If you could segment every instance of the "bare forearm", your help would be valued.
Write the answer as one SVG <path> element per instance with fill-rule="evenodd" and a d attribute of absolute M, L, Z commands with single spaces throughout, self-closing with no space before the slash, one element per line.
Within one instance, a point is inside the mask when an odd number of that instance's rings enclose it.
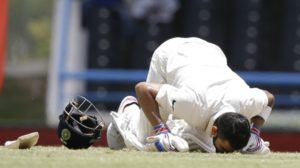
<path fill-rule="evenodd" d="M 251 121 L 254 127 L 258 128 L 259 129 L 262 127 L 265 122 L 263 118 L 259 116 L 256 116 L 252 118 Z"/>
<path fill-rule="evenodd" d="M 158 105 L 155 99 L 155 98 L 160 86 L 155 84 L 151 84 L 143 82 L 139 83 L 138 83 L 135 88 L 138 100 L 141 107 L 145 115 L 152 125 L 153 126 L 157 125 L 161 123 L 162 123 L 161 117 L 159 113 L 159 110 Z"/>
<path fill-rule="evenodd" d="M 258 128 L 259 129 L 264 125 L 265 121 L 263 117 L 259 116 L 254 116 L 251 120 L 252 123 L 254 127 Z M 270 109 L 271 108 L 274 106 L 275 102 L 275 98 L 273 94 L 268 91 L 264 90 L 263 90 L 265 93 L 267 97 L 268 101 L 267 107 L 268 105 Z"/>
<path fill-rule="evenodd" d="M 273 94 L 266 90 L 264 90 L 264 91 L 267 96 L 268 102 L 268 106 L 272 108 L 274 107 L 275 103 L 275 96 Z"/>

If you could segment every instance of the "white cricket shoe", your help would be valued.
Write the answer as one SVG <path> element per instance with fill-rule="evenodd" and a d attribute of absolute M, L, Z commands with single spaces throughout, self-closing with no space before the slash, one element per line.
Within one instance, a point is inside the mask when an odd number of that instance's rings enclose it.
<path fill-rule="evenodd" d="M 118 129 L 114 121 L 110 123 L 107 129 L 107 139 L 108 147 L 111 149 L 115 150 L 119 150 L 125 147 L 124 139 L 123 138 Z M 117 112 L 118 114 L 122 114 L 125 112 L 127 112 L 126 109 L 128 107 L 131 105 L 138 105 L 138 102 L 136 98 L 132 96 L 126 96 L 121 102 Z"/>
<path fill-rule="evenodd" d="M 122 136 L 118 130 L 113 122 L 111 122 L 108 127 L 107 130 L 107 139 L 108 147 L 111 149 L 115 150 L 119 150 L 125 147 L 125 145 L 124 140 Z"/>

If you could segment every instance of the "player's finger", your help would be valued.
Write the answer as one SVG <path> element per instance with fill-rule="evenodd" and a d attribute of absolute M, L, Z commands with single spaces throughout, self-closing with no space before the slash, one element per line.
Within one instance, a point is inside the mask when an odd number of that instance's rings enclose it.
<path fill-rule="evenodd" d="M 172 138 L 172 144 L 176 149 L 178 152 L 188 152 L 189 148 L 187 141 L 186 141 L 183 139 L 179 137 L 175 136 Z"/>
<path fill-rule="evenodd" d="M 270 145 L 270 142 L 268 141 L 264 141 L 264 145 L 267 147 L 271 146 Z"/>

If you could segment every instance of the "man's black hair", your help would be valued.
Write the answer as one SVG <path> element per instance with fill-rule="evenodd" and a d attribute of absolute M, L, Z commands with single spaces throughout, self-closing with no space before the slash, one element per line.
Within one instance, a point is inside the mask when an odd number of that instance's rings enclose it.
<path fill-rule="evenodd" d="M 229 113 L 222 114 L 222 115 L 218 117 L 215 124 L 218 128 L 218 129 L 217 133 L 219 138 L 226 140 L 228 140 L 230 144 L 235 150 L 239 150 L 246 146 L 250 137 L 250 124 L 247 118 L 242 115 L 238 113 L 229 112 Z"/>

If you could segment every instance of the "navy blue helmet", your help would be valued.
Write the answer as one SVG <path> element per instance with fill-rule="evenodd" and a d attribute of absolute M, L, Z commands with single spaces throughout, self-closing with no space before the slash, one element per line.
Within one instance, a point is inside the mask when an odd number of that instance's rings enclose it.
<path fill-rule="evenodd" d="M 103 118 L 102 118 L 99 110 L 86 98 L 82 96 L 79 96 L 74 99 L 70 101 L 64 109 L 62 114 L 59 117 L 59 122 L 57 132 L 60 139 L 64 146 L 70 149 L 82 149 L 90 147 L 94 143 L 101 138 L 101 131 L 105 124 Z"/>

